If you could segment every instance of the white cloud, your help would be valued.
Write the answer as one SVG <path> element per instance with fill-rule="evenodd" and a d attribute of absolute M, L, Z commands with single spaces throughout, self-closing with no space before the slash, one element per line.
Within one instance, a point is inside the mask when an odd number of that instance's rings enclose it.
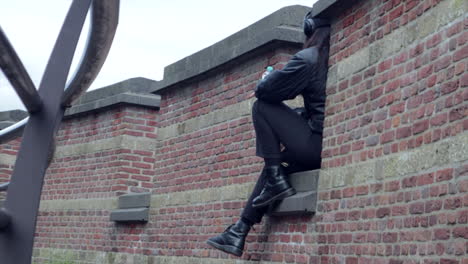
<path fill-rule="evenodd" d="M 120 19 L 116 36 L 108 58 L 91 89 L 102 87 L 130 78 L 140 76 L 157 80 L 162 79 L 164 67 L 209 46 L 222 39 L 227 37 L 285 6 L 299 4 L 311 7 L 316 0 L 242 0 L 230 1 L 208 0 L 191 1 L 185 0 L 158 1 L 152 0 L 122 0 L 120 8 Z M 49 0 L 45 1 L 27 0 L 18 0 L 12 1 L 2 0 L 0 11 L 0 24 L 22 59 L 36 86 L 38 86 L 49 56 L 71 1 L 67 0 Z M 0 112 L 21 107 L 21 103 L 2 76 L 0 76 Z M 74 66 L 80 58 L 79 54 L 85 42 L 81 39 Z M 85 31 L 81 36 L 87 36 Z"/>

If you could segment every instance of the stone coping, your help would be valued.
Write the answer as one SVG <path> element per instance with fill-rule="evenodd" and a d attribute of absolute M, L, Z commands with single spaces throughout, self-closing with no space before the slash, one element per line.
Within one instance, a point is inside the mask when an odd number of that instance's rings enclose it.
<path fill-rule="evenodd" d="M 11 110 L 13 111 L 8 111 L 0 112 L 0 122 L 15 122 L 19 121 L 28 116 L 27 112 L 22 110 Z"/>
<path fill-rule="evenodd" d="M 200 75 L 239 58 L 269 44 L 280 42 L 286 42 L 298 45 L 304 42 L 304 35 L 302 29 L 302 19 L 306 13 L 310 10 L 310 7 L 294 5 L 282 8 L 268 16 L 224 39 L 204 49 L 174 63 L 165 67 L 164 72 L 164 79 L 156 84 L 156 88 L 151 92 L 156 92 Z"/>
<path fill-rule="evenodd" d="M 0 130 L 10 126 L 16 123 L 14 122 L 16 121 L 0 121 Z"/>
<path fill-rule="evenodd" d="M 332 20 L 338 15 L 357 2 L 357 0 L 345 0 L 347 1 L 339 0 L 319 0 L 313 5 L 312 12 L 312 16 L 314 17 L 327 18 L 331 20 Z"/>
<path fill-rule="evenodd" d="M 98 89 L 90 91 L 86 93 L 73 103 L 72 107 L 68 108 L 65 113 L 65 118 L 70 118 L 82 114 L 99 111 L 120 105 L 134 105 L 141 106 L 153 109 L 159 109 L 161 100 L 160 96 L 147 92 L 153 90 L 157 82 L 149 79 L 139 77 L 130 79 L 111 85 Z M 22 110 L 13 110 L 9 111 L 0 112 L 0 129 L 5 128 L 19 121 L 28 116 L 27 112 Z"/>
<path fill-rule="evenodd" d="M 154 89 L 158 82 L 153 80 L 139 77 L 129 79 L 107 86 L 94 90 L 89 91 L 84 94 L 77 100 L 72 105 L 77 105 L 84 104 L 105 98 L 111 96 L 119 94 L 128 92 L 135 93 L 146 93 Z"/>
<path fill-rule="evenodd" d="M 93 101 L 87 103 L 76 105 L 66 110 L 65 114 L 65 118 L 70 118 L 74 116 L 105 109 L 119 105 L 132 105 L 141 106 L 158 110 L 160 106 L 161 98 L 159 95 L 149 94 L 139 94 L 127 92 L 118 94 Z"/>

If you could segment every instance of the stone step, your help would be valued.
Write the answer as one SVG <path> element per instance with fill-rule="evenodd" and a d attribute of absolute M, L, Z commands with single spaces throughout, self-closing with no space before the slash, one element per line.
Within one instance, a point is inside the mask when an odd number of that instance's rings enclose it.
<path fill-rule="evenodd" d="M 299 172 L 289 175 L 291 184 L 297 191 L 295 195 L 288 197 L 283 200 L 278 202 L 270 207 L 269 210 L 268 215 L 273 216 L 296 215 L 312 214 L 316 211 L 317 199 L 317 193 L 319 174 L 319 170 L 308 171 Z"/>
<path fill-rule="evenodd" d="M 313 170 L 309 171 L 304 171 L 291 174 L 289 177 L 291 185 L 295 188 L 297 192 L 314 191 L 318 190 L 317 189 L 319 176 L 319 171 L 321 170 Z"/>
<path fill-rule="evenodd" d="M 133 208 L 129 209 L 120 209 L 114 210 L 111 212 L 110 219 L 111 221 L 120 222 L 147 222 L 149 217 L 149 208 Z"/>
<path fill-rule="evenodd" d="M 112 211 L 110 217 L 110 221 L 121 222 L 147 222 L 149 218 L 149 210 L 151 197 L 151 193 L 133 193 L 119 196 L 118 201 L 118 209 Z"/>

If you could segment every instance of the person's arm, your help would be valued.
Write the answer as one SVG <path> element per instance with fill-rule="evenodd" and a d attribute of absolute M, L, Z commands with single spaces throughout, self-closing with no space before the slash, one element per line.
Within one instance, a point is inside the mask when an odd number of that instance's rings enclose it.
<path fill-rule="evenodd" d="M 255 95 L 258 99 L 274 103 L 295 98 L 308 84 L 311 72 L 311 67 L 308 62 L 304 57 L 304 52 L 299 52 L 290 60 L 282 70 L 275 70 L 268 74 L 264 79 L 260 81 L 255 89 Z"/>

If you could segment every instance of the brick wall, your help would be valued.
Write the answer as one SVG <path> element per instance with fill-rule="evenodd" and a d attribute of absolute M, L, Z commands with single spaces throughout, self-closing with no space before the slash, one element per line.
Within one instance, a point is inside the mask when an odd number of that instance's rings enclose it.
<path fill-rule="evenodd" d="M 12 173 L 17 154 L 20 146 L 21 141 L 18 137 L 18 139 L 12 140 L 3 144 L 0 144 L 0 183 L 4 183 L 9 181 L 10 176 Z M 6 196 L 6 192 L 0 192 L 0 200 L 4 200 Z"/>
<path fill-rule="evenodd" d="M 313 230 L 316 235 L 315 254 L 310 263 L 466 263 L 468 203 L 468 167 L 467 154 L 468 140 L 466 131 L 468 127 L 468 85 L 467 58 L 468 54 L 467 7 L 466 1 L 447 1 L 363 1 L 351 7 L 334 21 L 332 40 L 324 138 L 323 159 L 320 183 L 320 207 Z"/>
<path fill-rule="evenodd" d="M 204 243 L 207 238 L 222 231 L 238 217 L 261 169 L 260 159 L 254 156 L 254 133 L 250 117 L 251 105 L 255 99 L 248 99 L 267 64 L 281 67 L 298 49 L 296 44 L 289 47 L 269 49 L 241 63 L 232 65 L 219 72 L 205 75 L 203 79 L 186 86 L 161 91 L 162 98 L 161 111 L 147 113 L 145 109 L 127 108 L 109 111 L 97 115 L 85 116 L 65 121 L 58 135 L 57 156 L 49 170 L 44 187 L 35 243 L 35 261 L 41 263 L 50 260 L 73 260 L 82 263 L 100 263 L 109 259 L 123 259 L 137 263 L 149 261 L 179 263 L 185 258 L 201 263 L 225 261 L 233 258 L 212 249 Z M 152 192 L 149 223 L 145 224 L 116 224 L 109 221 L 109 214 L 116 206 L 116 195 L 144 190 Z M 266 243 L 266 226 L 253 231 L 244 259 L 274 261 L 293 249 L 279 250 L 273 248 L 278 237 L 272 234 Z M 127 149 L 116 144 L 115 139 L 123 136 L 132 137 L 124 140 L 144 141 L 133 149 Z M 298 223 L 296 217 L 287 224 L 289 230 L 298 234 L 304 231 L 305 222 Z M 289 239 L 290 232 L 282 229 L 282 240 Z M 272 226 L 285 226 L 285 222 L 281 221 Z M 295 235 L 294 241 L 302 237 Z M 291 251 L 289 258 L 295 258 Z"/>
<path fill-rule="evenodd" d="M 267 64 L 280 68 L 299 47 L 297 42 L 281 42 L 257 47 L 255 51 L 187 81 L 176 83 L 157 91 L 163 97 L 159 111 L 133 106 L 121 106 L 73 117 L 64 121 L 58 136 L 57 154 L 46 176 L 36 234 L 34 260 L 38 263 L 62 262 L 81 263 L 316 263 L 374 264 L 419 263 L 467 263 L 468 198 L 467 77 L 467 4 L 458 0 L 424 0 L 414 1 L 369 0 L 359 1 L 333 17 L 322 170 L 320 174 L 318 210 L 314 216 L 268 217 L 249 234 L 244 255 L 239 259 L 212 249 L 204 243 L 207 238 L 222 231 L 237 219 L 261 169 L 260 159 L 254 155 L 254 133 L 250 116 L 253 99 L 247 98 Z M 146 224 L 117 224 L 109 221 L 109 213 L 117 207 L 117 197 L 122 193 L 151 191 L 150 221 Z M 0 178 L 7 178 L 11 170 L 15 153 L 19 144 L 18 140 L 0 146 Z"/>
<path fill-rule="evenodd" d="M 121 194 L 133 192 L 147 192 L 153 188 L 152 180 L 154 175 L 154 139 L 156 135 L 156 111 L 133 106 L 123 106 L 92 115 L 87 115 L 70 119 L 64 121 L 57 136 L 57 144 L 56 155 L 46 175 L 41 200 L 40 212 L 38 216 L 35 243 L 35 250 L 46 248 L 91 251 L 113 251 L 117 246 L 116 239 L 126 240 L 126 231 L 119 232 L 119 227 L 108 220 L 111 210 L 117 208 L 116 197 Z M 56 257 L 63 260 L 68 254 L 60 254 Z M 36 261 L 41 262 L 42 257 L 38 257 Z"/>

